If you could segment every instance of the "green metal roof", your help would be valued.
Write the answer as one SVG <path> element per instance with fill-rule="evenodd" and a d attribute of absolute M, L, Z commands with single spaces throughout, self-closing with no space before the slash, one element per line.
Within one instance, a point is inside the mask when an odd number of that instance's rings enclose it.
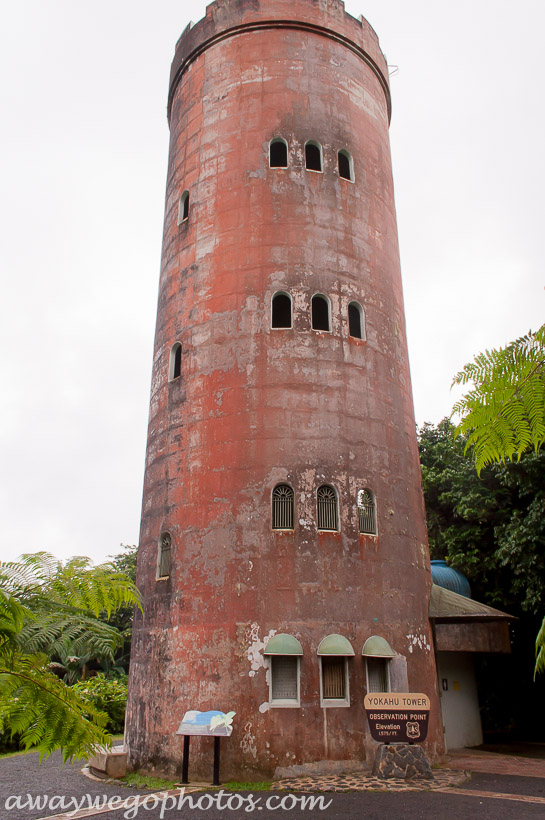
<path fill-rule="evenodd" d="M 344 636 L 337 634 L 331 634 L 323 639 L 318 646 L 317 655 L 324 655 L 347 656 L 354 656 L 355 654 L 352 646 L 348 640 Z"/>
<path fill-rule="evenodd" d="M 370 656 L 386 658 L 391 658 L 396 656 L 396 652 L 392 649 L 387 641 L 383 637 L 375 635 L 368 638 L 363 646 L 362 653 L 363 656 Z"/>
<path fill-rule="evenodd" d="M 456 620 L 461 621 L 518 619 L 503 612 L 439 586 L 432 584 L 429 606 L 429 617 L 438 620 L 445 620 L 449 621 Z"/>
<path fill-rule="evenodd" d="M 272 637 L 268 642 L 264 650 L 264 655 L 303 655 L 303 650 L 299 641 L 294 637 L 292 635 L 280 633 Z"/>

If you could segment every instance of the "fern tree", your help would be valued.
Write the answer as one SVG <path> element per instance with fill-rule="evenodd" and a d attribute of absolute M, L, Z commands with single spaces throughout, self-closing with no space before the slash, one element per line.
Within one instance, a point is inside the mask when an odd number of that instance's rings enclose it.
<path fill-rule="evenodd" d="M 97 744 L 108 744 L 109 736 L 103 729 L 108 717 L 95 710 L 72 689 L 51 672 L 50 657 L 65 652 L 69 646 L 74 653 L 101 655 L 112 658 L 122 639 L 117 629 L 98 619 L 101 613 L 110 614 L 124 604 L 140 604 L 139 594 L 132 581 L 109 564 L 93 567 L 88 558 L 73 558 L 64 565 L 46 552 L 23 556 L 19 562 L 0 563 L 0 731 L 18 735 L 24 748 L 36 747 L 45 755 L 58 748 L 63 749 L 64 759 L 88 755 Z"/>
<path fill-rule="evenodd" d="M 545 441 L 545 324 L 538 330 L 518 339 L 503 348 L 490 350 L 480 354 L 455 377 L 453 384 L 471 386 L 465 396 L 454 406 L 452 415 L 460 418 L 455 432 L 465 435 L 467 440 L 466 450 L 471 450 L 478 474 L 487 464 L 520 458 L 521 454 L 531 449 L 538 450 Z M 545 618 L 536 640 L 536 672 L 545 672 Z"/>
<path fill-rule="evenodd" d="M 503 348 L 490 350 L 480 354 L 457 374 L 453 381 L 455 385 L 472 385 L 464 397 L 454 406 L 452 415 L 460 417 L 456 431 L 467 439 L 466 450 L 471 450 L 478 473 L 489 463 L 513 460 L 529 449 L 537 450 L 545 440 L 545 324 L 537 331 L 520 338 Z"/>

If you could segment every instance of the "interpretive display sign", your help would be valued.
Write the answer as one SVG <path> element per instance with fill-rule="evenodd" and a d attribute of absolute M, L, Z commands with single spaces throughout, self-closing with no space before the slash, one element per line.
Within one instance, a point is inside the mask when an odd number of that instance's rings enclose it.
<path fill-rule="evenodd" d="M 372 738 L 376 741 L 387 744 L 392 743 L 408 743 L 423 742 L 427 736 L 430 707 L 430 700 L 427 695 L 419 693 L 407 693 L 379 692 L 367 694 L 364 700 L 364 704 Z"/>
<path fill-rule="evenodd" d="M 203 712 L 196 710 L 186 712 L 178 729 L 176 734 L 180 735 L 195 736 L 230 736 L 233 730 L 232 721 L 235 712 L 224 713 L 217 710 L 212 710 Z"/>

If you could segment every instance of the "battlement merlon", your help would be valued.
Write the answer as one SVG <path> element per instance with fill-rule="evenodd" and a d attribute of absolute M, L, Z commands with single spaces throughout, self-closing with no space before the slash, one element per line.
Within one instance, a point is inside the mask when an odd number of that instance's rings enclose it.
<path fill-rule="evenodd" d="M 282 28 L 300 30 L 331 38 L 344 44 L 364 61 L 376 75 L 384 91 L 390 118 L 391 106 L 387 63 L 374 30 L 363 17 L 356 18 L 346 12 L 343 0 L 294 0 L 290 2 L 283 0 L 217 0 L 207 6 L 205 17 L 195 24 L 188 25 L 177 42 L 171 69 L 168 100 L 168 118 L 170 123 L 171 108 L 177 84 L 189 65 L 201 54 L 216 43 L 228 37 L 235 37 L 251 31 Z"/>

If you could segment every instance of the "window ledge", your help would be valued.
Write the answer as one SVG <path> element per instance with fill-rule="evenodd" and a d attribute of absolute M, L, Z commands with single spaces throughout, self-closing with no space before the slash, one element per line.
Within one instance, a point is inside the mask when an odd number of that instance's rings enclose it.
<path fill-rule="evenodd" d="M 345 708 L 350 707 L 350 702 L 346 700 L 328 699 L 324 699 L 326 700 L 321 700 L 320 705 L 323 708 Z"/>
<path fill-rule="evenodd" d="M 300 703 L 295 701 L 291 701 L 285 700 L 287 701 L 269 701 L 269 708 L 300 708 Z"/>

